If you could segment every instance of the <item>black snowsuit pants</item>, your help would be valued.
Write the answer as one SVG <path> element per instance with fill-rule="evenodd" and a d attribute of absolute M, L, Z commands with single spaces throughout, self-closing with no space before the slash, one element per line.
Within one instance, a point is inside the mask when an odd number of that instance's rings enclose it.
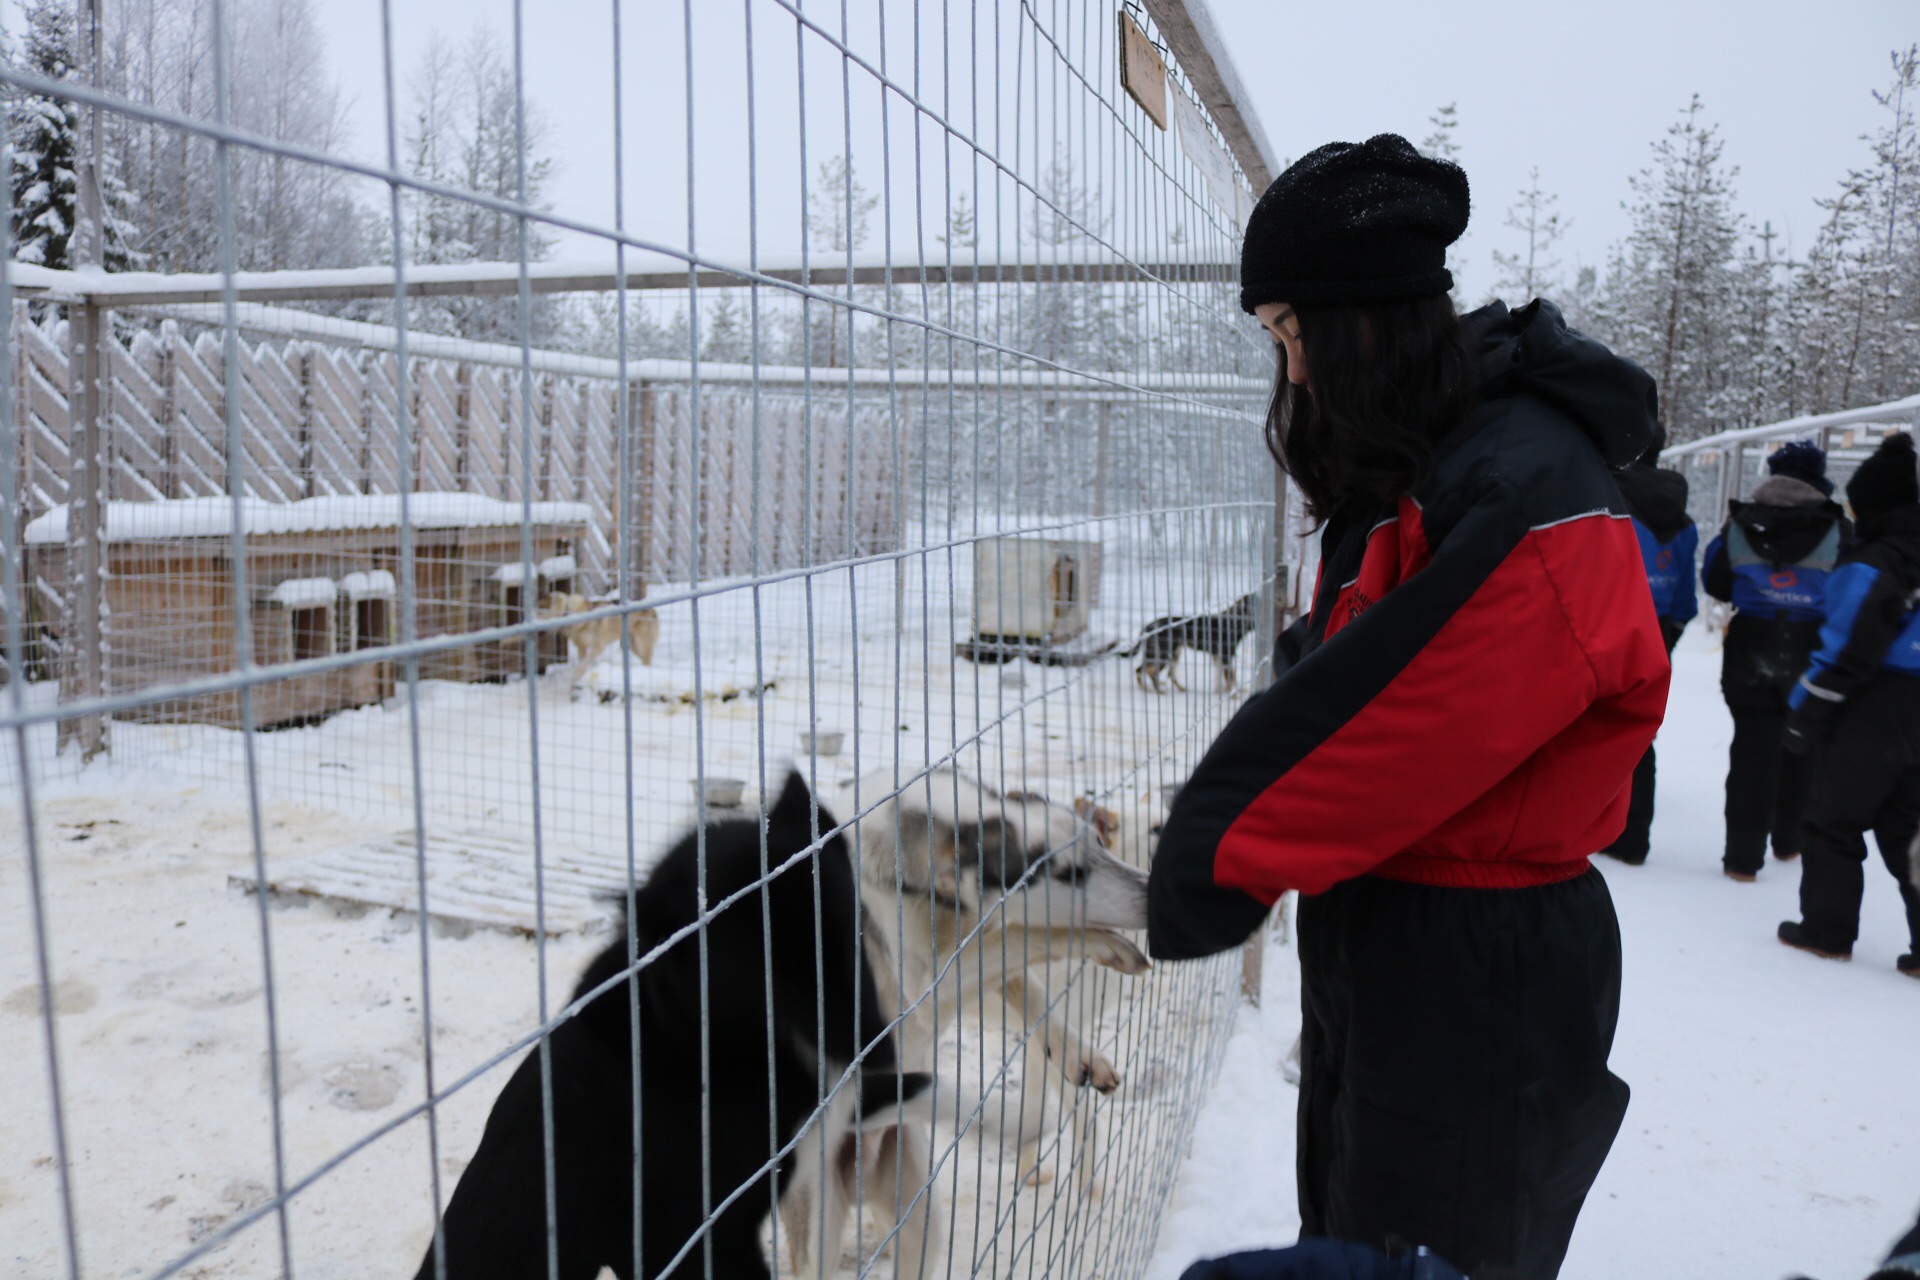
<path fill-rule="evenodd" d="M 1756 875 L 1763 866 L 1770 837 L 1775 854 L 1791 855 L 1802 851 L 1802 823 L 1810 776 L 1803 758 L 1784 751 L 1782 741 L 1790 692 L 1806 668 L 1819 639 L 1819 622 L 1771 620 L 1740 613 L 1730 621 L 1724 645 L 1722 689 L 1734 723 L 1725 796 L 1726 839 L 1722 863 L 1727 871 Z"/>
<path fill-rule="evenodd" d="M 1897 881 L 1904 904 L 1912 951 L 1920 954 L 1920 892 L 1909 879 L 1909 847 L 1920 824 L 1920 678 L 1885 671 L 1847 699 L 1830 738 L 1815 754 L 1813 785 L 1807 811 L 1800 897 L 1803 925 L 1812 939 L 1824 947 L 1846 952 L 1857 938 L 1866 858 L 1864 832 L 1873 832 L 1884 863 Z"/>
<path fill-rule="evenodd" d="M 1618 1014 L 1622 954 L 1616 917 L 1603 876 L 1590 870 L 1573 880 L 1536 888 L 1502 890 L 1439 888 L 1364 876 L 1302 901 L 1299 919 L 1303 990 L 1302 1076 L 1298 1112 L 1297 1169 L 1302 1235 L 1335 1237 L 1383 1248 L 1424 1245 L 1478 1280 L 1554 1280 L 1581 1206 L 1613 1142 L 1627 1105 L 1629 1088 L 1606 1067 Z"/>

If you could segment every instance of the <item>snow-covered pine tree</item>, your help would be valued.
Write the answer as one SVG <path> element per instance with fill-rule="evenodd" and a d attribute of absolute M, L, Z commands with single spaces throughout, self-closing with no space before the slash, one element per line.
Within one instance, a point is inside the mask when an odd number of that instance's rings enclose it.
<path fill-rule="evenodd" d="M 946 230 L 936 237 L 937 242 L 951 249 L 957 254 L 974 249 L 978 244 L 977 218 L 969 196 L 963 191 L 957 197 L 948 210 Z"/>
<path fill-rule="evenodd" d="M 1429 118 L 1430 132 L 1419 144 L 1420 150 L 1431 157 L 1459 164 L 1461 151 L 1457 137 L 1459 121 L 1456 102 L 1450 102 L 1437 108 Z M 1464 234 L 1448 248 L 1447 259 L 1457 278 L 1466 259 L 1470 234 Z M 1465 310 L 1465 300 L 1458 278 L 1450 294 L 1457 309 Z"/>
<path fill-rule="evenodd" d="M 862 185 L 850 160 L 838 154 L 820 162 L 815 179 L 806 195 L 806 236 L 813 252 L 810 259 L 816 286 L 853 298 L 856 292 L 835 269 L 844 270 L 848 255 L 865 246 L 870 234 L 870 218 L 879 200 Z M 855 348 L 855 315 L 848 309 L 817 300 L 805 307 L 808 317 L 802 359 L 820 367 L 844 367 L 857 363 Z"/>
<path fill-rule="evenodd" d="M 70 100 L 14 90 L 7 105 L 13 151 L 11 185 L 15 254 L 20 261 L 64 269 L 75 264 L 73 237 L 78 232 L 79 111 Z M 75 11 L 72 0 L 26 0 L 21 11 L 25 26 L 20 50 L 7 56 L 14 65 L 47 79 L 65 79 L 77 73 Z M 142 265 L 146 256 L 135 249 L 137 201 L 122 179 L 119 158 L 109 134 L 95 168 L 102 198 L 103 261 L 107 270 L 128 270 Z"/>
<path fill-rule="evenodd" d="M 1920 90 L 1920 48 L 1909 47 L 1890 56 L 1893 78 L 1884 90 L 1874 90 L 1874 100 L 1885 112 L 1884 124 L 1867 137 L 1873 163 L 1846 176 L 1829 222 L 1835 243 L 1824 247 L 1847 287 L 1830 319 L 1837 386 L 1831 389 L 1836 409 L 1845 409 L 1915 391 L 1920 361 L 1914 354 L 1914 337 L 1920 330 L 1920 264 L 1920 139 L 1914 128 L 1914 97 Z"/>
<path fill-rule="evenodd" d="M 1457 102 L 1450 102 L 1437 108 L 1429 118 L 1430 132 L 1421 142 L 1420 149 L 1431 157 L 1457 163 L 1460 152 L 1455 135 L 1458 125 Z"/>
<path fill-rule="evenodd" d="M 1505 214 L 1504 226 L 1519 233 L 1523 247 L 1511 254 L 1496 250 L 1491 255 L 1497 274 L 1494 293 L 1514 307 L 1522 306 L 1536 297 L 1557 292 L 1559 263 L 1551 251 L 1572 224 L 1554 209 L 1559 197 L 1542 189 L 1537 165 L 1530 170 L 1528 186 L 1520 192 Z"/>
<path fill-rule="evenodd" d="M 78 214 L 78 111 L 70 101 L 14 89 L 8 106 L 12 151 L 11 196 L 13 251 L 18 261 L 59 269 L 69 268 Z M 10 63 L 47 79 L 66 80 L 73 70 L 74 16 L 71 0 L 26 0 L 22 10 L 24 33 L 18 55 L 9 50 Z"/>
<path fill-rule="evenodd" d="M 744 363 L 751 359 L 751 346 L 746 315 L 732 290 L 721 290 L 718 301 L 709 307 L 702 328 L 701 359 L 709 361 L 728 363 Z"/>
<path fill-rule="evenodd" d="M 311 0 L 230 0 L 225 7 L 230 48 L 229 116 L 237 129 L 334 153 L 346 150 L 348 124 L 344 101 L 328 70 Z M 185 131 L 111 115 L 103 123 L 102 185 L 111 220 L 138 217 L 138 243 L 153 270 L 215 271 L 221 258 L 214 177 L 215 149 L 208 139 Z M 361 264 L 373 260 L 380 242 L 367 211 L 354 199 L 349 179 L 337 170 L 234 147 L 229 153 L 236 263 L 243 269 L 277 269 Z M 103 7 L 102 86 L 133 100 L 204 120 L 215 117 L 211 13 L 204 0 L 117 0 Z M 115 183 L 124 183 L 125 198 L 112 194 Z"/>
<path fill-rule="evenodd" d="M 514 75 L 496 36 L 480 26 L 459 49 L 436 32 L 416 63 L 408 84 L 412 102 L 403 142 L 407 163 L 417 176 L 442 185 L 518 204 L 521 178 Z M 521 254 L 520 221 L 515 215 L 451 196 L 411 194 L 404 201 L 405 235 L 410 261 L 430 264 L 517 261 Z M 446 297 L 415 305 L 414 322 L 424 328 L 481 341 L 517 343 L 521 335 L 517 298 Z M 527 101 L 524 120 L 526 205 L 539 211 L 549 207 L 547 191 L 557 165 L 550 122 L 537 102 Z M 583 309 L 553 296 L 533 299 L 530 334 L 536 346 L 585 341 L 596 323 Z M 538 223 L 527 224 L 526 251 L 530 260 L 545 260 L 555 241 Z"/>
<path fill-rule="evenodd" d="M 1654 163 L 1630 179 L 1632 229 L 1623 245 L 1615 249 L 1594 315 L 1595 329 L 1617 350 L 1644 365 L 1659 384 L 1661 421 L 1676 444 L 1721 429 L 1715 409 L 1726 402 L 1727 375 L 1722 358 L 1736 309 L 1735 253 L 1744 224 L 1733 206 L 1733 181 L 1738 169 L 1724 164 L 1718 129 L 1706 120 L 1702 102 L 1696 94 L 1664 137 L 1653 144 Z"/>

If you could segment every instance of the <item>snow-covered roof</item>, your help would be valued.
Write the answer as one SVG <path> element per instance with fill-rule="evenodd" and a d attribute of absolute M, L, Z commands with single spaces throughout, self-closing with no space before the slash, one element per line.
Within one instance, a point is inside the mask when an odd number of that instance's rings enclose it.
<path fill-rule="evenodd" d="M 283 504 L 260 499 L 241 499 L 243 530 L 249 534 L 283 534 L 399 527 L 400 495 L 323 496 Z M 114 501 L 107 504 L 104 535 L 109 543 L 229 536 L 232 528 L 232 500 L 224 496 L 140 502 Z M 417 493 L 409 495 L 409 523 L 419 529 L 514 526 L 521 523 L 523 504 L 464 493 Z M 68 507 L 61 503 L 27 524 L 23 540 L 30 545 L 61 544 L 67 540 Z M 531 522 L 542 525 L 586 524 L 592 516 L 588 504 L 573 502 L 536 502 L 531 505 Z"/>
<path fill-rule="evenodd" d="M 330 605 L 336 597 L 338 587 L 332 579 L 321 577 L 312 577 L 286 580 L 277 585 L 272 592 L 270 598 L 273 603 L 288 609 L 304 609 Z"/>
<path fill-rule="evenodd" d="M 396 596 L 397 590 L 393 573 L 384 570 L 350 572 L 339 580 L 339 590 L 353 600 L 380 598 L 390 599 Z"/>
<path fill-rule="evenodd" d="M 570 555 L 556 555 L 539 561 L 534 568 L 539 579 L 550 580 L 568 578 L 576 575 L 577 569 L 574 557 Z M 490 580 L 506 585 L 517 585 L 525 581 L 525 566 L 523 562 L 515 561 L 499 565 L 489 574 Z"/>

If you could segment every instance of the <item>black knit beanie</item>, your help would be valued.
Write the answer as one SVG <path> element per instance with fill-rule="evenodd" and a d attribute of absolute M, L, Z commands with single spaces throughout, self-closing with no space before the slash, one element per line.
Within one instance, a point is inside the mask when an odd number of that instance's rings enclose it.
<path fill-rule="evenodd" d="M 1768 456 L 1766 464 L 1770 474 L 1800 480 L 1820 490 L 1825 496 L 1832 497 L 1833 483 L 1826 478 L 1826 456 L 1819 446 L 1810 441 L 1791 441 Z"/>
<path fill-rule="evenodd" d="M 1895 432 L 1886 438 L 1875 453 L 1862 463 L 1847 483 L 1846 494 L 1857 520 L 1863 527 L 1875 523 L 1881 516 L 1898 507 L 1920 502 L 1920 474 L 1916 470 L 1916 457 L 1912 438 L 1906 432 Z"/>
<path fill-rule="evenodd" d="M 1249 314 L 1264 303 L 1368 302 L 1419 298 L 1448 292 L 1453 280 L 1445 265 L 1445 249 L 1465 231 L 1470 211 L 1468 180 L 1460 166 L 1423 155 L 1399 134 L 1380 134 L 1361 144 L 1338 142 L 1322 146 L 1300 159 L 1274 180 L 1252 210 L 1242 245 L 1241 304 Z"/>

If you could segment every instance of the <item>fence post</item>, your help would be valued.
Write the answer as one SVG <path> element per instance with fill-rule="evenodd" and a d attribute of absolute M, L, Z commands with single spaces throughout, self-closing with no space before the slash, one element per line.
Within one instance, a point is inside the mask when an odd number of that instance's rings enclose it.
<path fill-rule="evenodd" d="M 110 317 L 91 303 L 72 308 L 70 328 L 70 456 L 66 550 L 66 615 L 62 625 L 61 703 L 101 696 L 105 687 L 104 616 L 105 491 L 107 448 L 101 344 Z M 76 745 L 82 761 L 89 761 L 110 749 L 106 719 L 97 713 L 59 720 L 56 749 L 63 752 L 70 742 Z"/>
<path fill-rule="evenodd" d="M 467 361 L 461 361 L 455 367 L 455 470 L 457 487 L 462 491 L 481 491 L 472 481 L 471 443 L 472 439 L 473 365 Z"/>
<path fill-rule="evenodd" d="M 623 548 L 621 554 L 622 572 L 628 576 L 622 597 L 630 599 L 636 583 L 643 590 L 650 577 L 656 396 L 653 384 L 642 379 L 631 411 L 636 418 L 630 452 L 630 474 L 621 477 L 622 524 Z"/>
<path fill-rule="evenodd" d="M 1111 459 L 1111 439 L 1113 406 L 1111 401 L 1101 400 L 1097 407 L 1097 423 L 1093 510 L 1096 518 L 1106 517 L 1108 511 L 1108 493 Z"/>
<path fill-rule="evenodd" d="M 1737 495 L 1739 486 L 1739 473 L 1743 465 L 1743 451 L 1740 443 L 1733 443 L 1720 452 L 1721 464 L 1716 502 L 1716 527 L 1725 522 L 1731 501 Z"/>

